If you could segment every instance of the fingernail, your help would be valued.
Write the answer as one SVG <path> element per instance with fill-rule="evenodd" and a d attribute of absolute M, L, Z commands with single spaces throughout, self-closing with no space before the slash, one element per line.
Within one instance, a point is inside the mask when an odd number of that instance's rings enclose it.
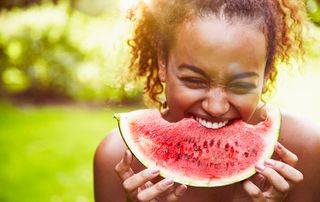
<path fill-rule="evenodd" d="M 171 179 L 164 179 L 162 182 L 163 185 L 168 187 L 174 184 L 174 181 Z"/>
<path fill-rule="evenodd" d="M 131 159 L 132 161 L 131 155 L 130 157 L 131 154 L 129 150 L 126 150 L 124 156 L 124 162 L 127 164 L 131 164 Z"/>
<path fill-rule="evenodd" d="M 272 159 L 269 159 L 265 160 L 265 165 L 272 166 L 276 165 L 275 164 L 275 161 Z"/>
<path fill-rule="evenodd" d="M 128 157 L 129 155 L 129 150 L 126 150 L 125 153 L 125 157 Z"/>
<path fill-rule="evenodd" d="M 130 159 L 130 156 L 131 154 L 129 150 L 126 150 L 125 154 L 125 158 L 126 160 Z"/>
<path fill-rule="evenodd" d="M 180 185 L 178 188 L 179 193 L 182 194 L 187 190 L 187 186 L 185 185 Z"/>
<path fill-rule="evenodd" d="M 262 173 L 265 168 L 265 166 L 261 164 L 257 164 L 256 166 L 255 164 L 256 171 L 261 173 L 261 171 Z"/>
<path fill-rule="evenodd" d="M 156 167 L 157 168 L 152 168 L 149 170 L 149 174 L 152 175 L 158 175 L 160 173 L 160 169 Z"/>
<path fill-rule="evenodd" d="M 279 143 L 276 144 L 276 149 L 280 151 L 283 149 L 283 146 Z"/>

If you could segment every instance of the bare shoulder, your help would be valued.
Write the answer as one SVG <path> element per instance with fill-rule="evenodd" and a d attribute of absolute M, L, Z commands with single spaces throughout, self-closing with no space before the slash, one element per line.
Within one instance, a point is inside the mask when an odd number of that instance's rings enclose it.
<path fill-rule="evenodd" d="M 297 150 L 301 149 L 305 150 L 309 150 L 313 152 L 320 152 L 320 125 L 318 125 L 313 120 L 291 113 L 282 110 L 281 136 L 281 140 L 283 144 L 287 145 L 288 149 Z"/>
<path fill-rule="evenodd" d="M 99 202 L 100 201 L 119 201 L 119 202 L 124 200 L 123 194 L 121 188 L 121 181 L 114 170 L 115 165 L 121 160 L 126 148 L 125 144 L 123 142 L 118 130 L 114 130 L 104 138 L 97 148 L 94 158 L 94 187 L 95 201 Z"/>
<path fill-rule="evenodd" d="M 282 112 L 282 121 L 280 142 L 287 148 L 291 151 L 296 154 L 299 160 L 298 162 L 297 169 L 303 173 L 304 179 L 302 183 L 297 186 L 294 190 L 293 194 L 289 196 L 290 200 L 288 201 L 320 201 L 320 195 L 319 191 L 320 181 L 320 127 L 314 121 L 309 119 L 305 117 L 286 112 Z"/>
<path fill-rule="evenodd" d="M 99 145 L 96 151 L 95 156 L 95 162 L 96 160 L 98 161 L 97 163 L 104 161 L 107 159 L 112 160 L 116 159 L 117 160 L 121 159 L 125 151 L 126 147 L 122 139 L 118 130 L 116 129 L 114 129 L 111 133 L 106 135 L 106 136 Z"/>

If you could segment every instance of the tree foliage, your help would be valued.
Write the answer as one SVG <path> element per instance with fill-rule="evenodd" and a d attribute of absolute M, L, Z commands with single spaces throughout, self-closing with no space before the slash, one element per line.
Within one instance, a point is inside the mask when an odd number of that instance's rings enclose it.
<path fill-rule="evenodd" d="M 306 5 L 308 13 L 312 22 L 316 24 L 318 26 L 320 26 L 320 0 L 306 0 Z"/>
<path fill-rule="evenodd" d="M 0 20 L 0 97 L 29 98 L 35 101 L 41 101 L 64 99 L 122 101 L 136 99 L 140 99 L 140 90 L 131 83 L 120 82 L 119 78 L 125 78 L 124 70 L 128 63 L 128 53 L 125 42 L 129 29 L 123 20 L 116 21 L 108 16 L 98 18 L 90 16 L 76 10 L 69 12 L 69 4 L 47 4 L 40 6 L 33 6 L 26 10 L 20 9 L 1 14 Z"/>
<path fill-rule="evenodd" d="M 1 0 L 0 3 L 0 8 L 3 9 L 11 9 L 17 7 L 22 8 L 26 8 L 32 5 L 36 4 L 40 5 L 39 4 L 50 1 L 54 3 L 55 4 L 59 1 L 57 0 Z"/>
<path fill-rule="evenodd" d="M 129 62 L 128 52 L 126 42 L 130 28 L 124 20 L 124 16 L 119 17 L 119 1 L 114 1 L 95 0 L 94 2 L 86 0 L 1 0 L 0 6 L 0 97 L 30 99 L 34 101 L 61 100 L 69 99 L 76 100 L 102 100 L 113 101 L 141 100 L 141 85 L 128 82 L 121 82 L 121 78 L 127 79 L 126 68 Z M 320 0 L 305 0 L 310 18 L 316 25 L 320 26 Z M 319 57 L 319 43 L 310 40 L 307 53 L 314 58 Z M 315 34 L 315 38 L 319 39 L 319 34 Z"/>

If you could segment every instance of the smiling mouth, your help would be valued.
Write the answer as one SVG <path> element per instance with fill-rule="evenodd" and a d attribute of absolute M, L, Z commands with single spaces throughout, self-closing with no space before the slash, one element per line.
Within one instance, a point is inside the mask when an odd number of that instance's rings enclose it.
<path fill-rule="evenodd" d="M 227 120 L 228 121 L 218 122 L 211 122 L 198 117 L 195 117 L 195 120 L 199 122 L 202 125 L 207 128 L 214 129 L 222 128 L 223 127 L 227 125 L 229 121 Z"/>

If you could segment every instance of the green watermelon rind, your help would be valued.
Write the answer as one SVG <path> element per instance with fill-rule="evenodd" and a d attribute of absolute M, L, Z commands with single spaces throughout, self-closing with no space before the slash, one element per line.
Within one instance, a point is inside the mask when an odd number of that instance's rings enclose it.
<path fill-rule="evenodd" d="M 256 173 L 255 167 L 253 166 L 245 170 L 238 174 L 228 177 L 217 179 L 207 179 L 209 180 L 198 179 L 191 177 L 184 176 L 171 170 L 164 168 L 155 164 L 155 162 L 144 155 L 137 147 L 134 142 L 130 137 L 130 131 L 129 124 L 131 117 L 135 117 L 135 113 L 140 113 L 138 112 L 142 110 L 138 110 L 133 112 L 115 114 L 114 116 L 117 120 L 120 133 L 123 139 L 127 146 L 134 155 L 145 167 L 149 168 L 156 167 L 160 167 L 160 176 L 167 178 L 173 179 L 175 182 L 191 186 L 200 187 L 215 187 L 227 185 L 235 183 L 246 179 Z M 278 140 L 280 134 L 281 120 L 281 114 L 279 109 L 273 108 L 268 108 L 267 111 L 268 117 L 266 118 L 271 118 L 273 124 L 271 125 L 273 126 L 270 131 L 266 136 L 271 138 L 266 138 L 265 142 L 267 146 L 264 153 L 261 156 L 257 162 L 262 164 L 267 159 L 271 158 L 274 151 L 274 147 Z"/>

